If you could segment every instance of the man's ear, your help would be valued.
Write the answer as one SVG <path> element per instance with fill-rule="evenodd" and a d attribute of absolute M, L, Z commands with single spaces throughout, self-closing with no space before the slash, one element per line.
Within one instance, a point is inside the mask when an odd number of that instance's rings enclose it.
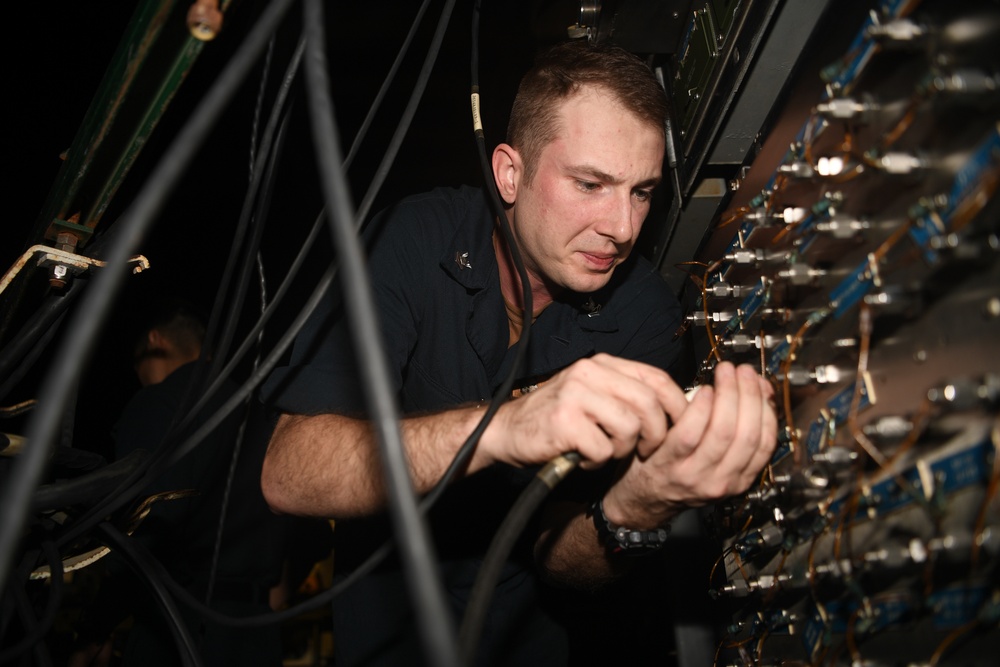
<path fill-rule="evenodd" d="M 512 204 L 516 201 L 518 187 L 522 173 L 522 162 L 519 152 L 508 144 L 501 143 L 494 150 L 492 156 L 492 165 L 495 182 L 500 195 L 507 204 Z"/>

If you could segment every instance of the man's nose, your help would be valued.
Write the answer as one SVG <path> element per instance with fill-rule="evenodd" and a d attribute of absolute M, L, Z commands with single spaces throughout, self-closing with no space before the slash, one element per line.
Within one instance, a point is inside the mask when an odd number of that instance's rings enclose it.
<path fill-rule="evenodd" d="M 602 234 L 610 238 L 617 244 L 625 244 L 634 240 L 635 226 L 637 218 L 637 213 L 634 207 L 631 194 L 626 192 L 622 195 L 617 194 L 610 200 L 602 218 L 602 222 L 598 231 Z"/>

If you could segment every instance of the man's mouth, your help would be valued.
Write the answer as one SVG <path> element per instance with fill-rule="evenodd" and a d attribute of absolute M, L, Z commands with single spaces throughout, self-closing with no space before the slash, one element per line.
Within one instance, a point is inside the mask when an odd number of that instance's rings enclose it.
<path fill-rule="evenodd" d="M 580 252 L 587 265 L 597 270 L 606 270 L 613 267 L 618 256 L 618 254 L 596 253 Z"/>

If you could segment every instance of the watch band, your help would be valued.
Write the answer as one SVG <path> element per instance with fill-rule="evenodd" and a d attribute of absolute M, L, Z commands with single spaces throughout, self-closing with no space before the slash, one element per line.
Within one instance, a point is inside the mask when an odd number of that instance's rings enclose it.
<path fill-rule="evenodd" d="M 599 539 L 609 553 L 615 554 L 619 553 L 638 554 L 648 553 L 661 549 L 670 533 L 669 526 L 650 530 L 638 530 L 616 525 L 608 519 L 603 510 L 603 497 L 591 503 L 590 510 Z"/>

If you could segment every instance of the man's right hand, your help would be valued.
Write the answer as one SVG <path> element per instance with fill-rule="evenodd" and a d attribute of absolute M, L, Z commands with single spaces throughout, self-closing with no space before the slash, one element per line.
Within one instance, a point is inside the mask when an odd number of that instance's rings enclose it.
<path fill-rule="evenodd" d="M 563 453 L 574 451 L 581 453 L 584 467 L 598 467 L 613 458 L 622 458 L 636 450 L 642 455 L 649 455 L 663 444 L 668 434 L 668 415 L 679 415 L 688 407 L 684 393 L 665 372 L 649 365 L 598 353 L 593 357 L 579 360 L 556 375 L 536 390 L 503 406 L 483 436 L 477 454 L 481 467 L 500 461 L 515 465 L 526 465 L 544 463 Z"/>

